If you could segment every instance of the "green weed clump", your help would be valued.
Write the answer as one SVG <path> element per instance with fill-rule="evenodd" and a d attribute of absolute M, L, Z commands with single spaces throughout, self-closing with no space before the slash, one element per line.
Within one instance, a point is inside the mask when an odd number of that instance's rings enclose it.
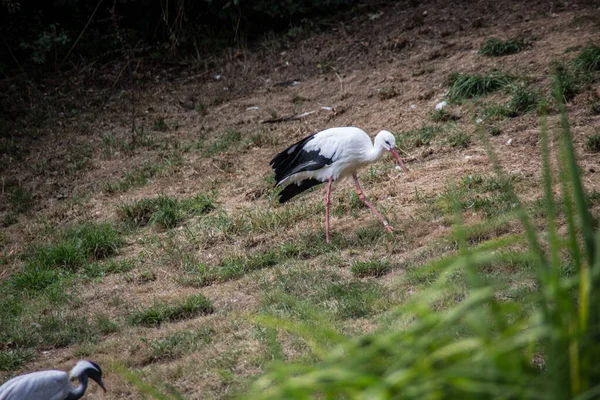
<path fill-rule="evenodd" d="M 153 340 L 142 339 L 148 348 L 147 353 L 144 358 L 144 363 L 149 363 L 159 361 L 163 361 L 176 359 L 183 355 L 191 352 L 206 344 L 211 343 L 216 332 L 211 328 L 201 327 L 196 330 L 177 332 L 166 337 Z"/>
<path fill-rule="evenodd" d="M 579 70 L 585 72 L 592 72 L 600 70 L 600 46 L 592 44 L 585 47 L 579 55 L 575 58 L 574 63 L 575 67 Z"/>
<path fill-rule="evenodd" d="M 516 85 L 513 89 L 512 97 L 508 104 L 509 116 L 515 117 L 537 109 L 540 100 L 540 96 L 538 92 L 532 89 L 527 85 Z"/>
<path fill-rule="evenodd" d="M 600 152 L 600 135 L 599 133 L 586 137 L 586 148 L 591 152 Z"/>
<path fill-rule="evenodd" d="M 479 54 L 490 57 L 496 57 L 519 53 L 526 47 L 525 43 L 521 40 L 512 39 L 504 40 L 493 38 L 486 41 L 479 50 Z"/>
<path fill-rule="evenodd" d="M 380 277 L 390 272 L 391 268 L 389 261 L 385 260 L 375 260 L 371 261 L 359 261 L 355 262 L 352 266 L 351 271 L 355 276 L 360 277 L 368 277 L 366 276 Z"/>
<path fill-rule="evenodd" d="M 459 100 L 481 96 L 488 94 L 503 88 L 513 81 L 511 78 L 500 72 L 494 72 L 486 75 L 476 74 L 467 74 L 453 73 L 450 77 L 450 87 L 448 91 L 448 97 L 452 100 Z"/>
<path fill-rule="evenodd" d="M 240 132 L 232 129 L 228 129 L 225 134 L 212 143 L 203 151 L 206 156 L 211 156 L 227 151 L 232 148 L 240 144 L 242 140 L 242 136 Z"/>
<path fill-rule="evenodd" d="M 423 146 L 430 145 L 438 135 L 446 130 L 446 127 L 437 125 L 423 125 L 422 127 L 403 132 L 400 134 L 396 134 L 396 139 L 399 147 L 406 149 L 410 149 Z"/>
<path fill-rule="evenodd" d="M 552 65 L 553 72 L 558 90 L 564 101 L 570 101 L 581 91 L 582 85 L 581 78 L 577 72 L 578 71 L 573 70 L 569 64 L 565 62 L 557 62 Z"/>
<path fill-rule="evenodd" d="M 448 143 L 453 147 L 463 148 L 467 148 L 470 144 L 471 143 L 471 139 L 470 135 L 469 135 L 464 132 L 460 131 L 453 134 L 448 137 Z"/>
<path fill-rule="evenodd" d="M 167 303 L 155 301 L 150 307 L 144 309 L 140 309 L 129 316 L 129 321 L 132 325 L 153 326 L 157 326 L 166 322 L 173 322 L 196 317 L 202 315 L 206 315 L 213 312 L 212 302 L 200 293 L 186 298 L 182 301 L 171 303 Z"/>
<path fill-rule="evenodd" d="M 143 199 L 123 204 L 119 208 L 119 214 L 122 220 L 138 227 L 155 224 L 164 229 L 171 229 L 181 224 L 185 218 L 195 215 L 203 215 L 208 213 L 217 208 L 211 196 L 203 194 L 199 194 L 192 198 L 181 200 L 164 195 L 155 198 Z"/>
<path fill-rule="evenodd" d="M 428 273 L 430 284 L 384 317 L 385 323 L 378 331 L 357 337 L 343 336 L 327 319 L 300 321 L 280 316 L 257 318 L 258 323 L 270 329 L 279 329 L 300 337 L 311 351 L 309 361 L 301 360 L 292 364 L 274 363 L 255 382 L 246 398 L 253 399 L 362 398 L 392 398 L 419 399 L 440 397 L 478 399 L 502 398 L 529 399 L 591 399 L 597 397 L 600 378 L 600 344 L 596 339 L 600 332 L 600 233 L 591 216 L 576 160 L 559 79 L 555 76 L 553 92 L 561 117 L 562 133 L 555 153 L 559 174 L 554 177 L 545 117 L 541 121 L 541 138 L 545 221 L 533 220 L 527 213 L 487 142 L 486 148 L 498 177 L 494 180 L 476 179 L 466 185 L 495 187 L 503 184 L 523 232 L 489 240 L 474 246 L 469 243 L 459 204 L 454 204 L 456 222 L 453 235 L 458 252 L 414 269 Z M 499 266 L 516 271 L 529 270 L 533 276 L 508 282 L 497 282 L 489 276 Z M 564 215 L 558 218 L 554 182 L 561 186 Z M 454 290 L 457 282 L 464 286 L 460 293 Z M 522 280 L 534 280 L 529 285 Z"/>

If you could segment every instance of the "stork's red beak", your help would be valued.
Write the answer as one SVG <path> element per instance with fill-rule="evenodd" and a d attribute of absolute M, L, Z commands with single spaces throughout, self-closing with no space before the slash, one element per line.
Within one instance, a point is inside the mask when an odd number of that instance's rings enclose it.
<path fill-rule="evenodd" d="M 404 172 L 408 172 L 408 171 L 400 157 L 398 153 L 394 148 L 390 148 L 389 150 L 397 161 L 400 166 L 403 170 Z"/>

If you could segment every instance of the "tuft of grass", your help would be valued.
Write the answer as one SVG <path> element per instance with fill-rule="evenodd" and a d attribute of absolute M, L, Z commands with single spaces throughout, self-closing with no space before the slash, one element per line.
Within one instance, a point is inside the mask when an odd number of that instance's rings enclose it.
<path fill-rule="evenodd" d="M 361 318 L 369 316 L 374 311 L 375 303 L 381 298 L 382 294 L 380 287 L 376 284 L 372 282 L 354 282 L 338 283 L 334 284 L 327 287 L 324 296 L 330 306 L 336 314 L 342 318 L 347 319 Z"/>
<path fill-rule="evenodd" d="M 58 241 L 48 244 L 35 247 L 31 250 L 31 254 L 26 258 L 23 268 L 19 271 L 12 274 L 7 281 L 8 285 L 16 290 L 31 294 L 39 294 L 52 287 L 56 288 L 72 279 L 73 274 L 81 270 L 84 266 L 88 266 L 92 261 L 101 259 L 115 255 L 124 242 L 120 233 L 108 223 L 86 223 L 79 226 L 68 228 L 63 231 Z"/>
<path fill-rule="evenodd" d="M 142 337 L 142 341 L 147 347 L 147 353 L 144 357 L 144 363 L 149 363 L 159 361 L 163 361 L 176 359 L 183 355 L 194 351 L 204 345 L 212 342 L 215 332 L 212 328 L 206 327 L 199 327 L 198 329 L 187 331 L 177 332 L 163 338 L 151 340 Z"/>
<path fill-rule="evenodd" d="M 575 58 L 574 63 L 575 68 L 583 72 L 592 72 L 600 70 L 600 46 L 594 44 L 590 44 L 583 49 L 579 55 Z"/>
<path fill-rule="evenodd" d="M 402 148 L 410 149 L 423 146 L 430 145 L 439 134 L 445 131 L 446 127 L 437 125 L 424 125 L 419 128 L 414 129 L 400 134 L 396 134 L 397 144 Z"/>
<path fill-rule="evenodd" d="M 165 175 L 180 168 L 185 163 L 182 154 L 177 150 L 162 154 L 158 162 L 152 163 L 147 162 L 129 172 L 126 172 L 123 177 L 115 181 L 108 181 L 103 184 L 104 190 L 108 193 L 118 193 L 127 191 L 133 188 L 144 186 L 148 184 L 154 177 Z"/>
<path fill-rule="evenodd" d="M 104 314 L 98 314 L 94 316 L 94 323 L 97 329 L 102 335 L 106 335 L 118 332 L 120 329 L 118 323 L 111 319 L 108 315 Z"/>
<path fill-rule="evenodd" d="M 31 349 L 15 348 L 17 349 L 7 349 L 0 352 L 0 371 L 13 371 L 18 370 L 24 367 L 27 363 L 35 358 L 35 352 Z"/>
<path fill-rule="evenodd" d="M 556 87 L 562 96 L 562 98 L 566 101 L 572 100 L 581 90 L 582 84 L 581 79 L 573 69 L 565 62 L 556 62 L 552 64 L 553 75 L 555 76 Z"/>
<path fill-rule="evenodd" d="M 467 148 L 471 143 L 471 139 L 470 135 L 469 135 L 464 132 L 460 131 L 450 135 L 447 139 L 448 143 L 453 147 L 463 148 Z"/>
<path fill-rule="evenodd" d="M 527 85 L 514 85 L 512 96 L 508 104 L 509 116 L 515 117 L 537 109 L 540 100 L 540 96 L 538 92 L 533 90 Z"/>
<path fill-rule="evenodd" d="M 127 272 L 131 270 L 135 267 L 134 263 L 129 260 L 116 261 L 112 260 L 106 260 L 101 262 L 86 263 L 83 267 L 82 274 L 86 277 L 91 279 L 96 278 L 102 277 L 110 274 L 114 274 Z"/>
<path fill-rule="evenodd" d="M 128 319 L 131 325 L 152 326 L 157 326 L 166 322 L 173 322 L 196 317 L 202 315 L 212 314 L 213 310 L 213 306 L 210 300 L 200 293 L 196 295 L 190 296 L 182 301 L 171 303 L 167 303 L 155 301 L 151 306 L 145 309 L 139 309 L 130 315 Z"/>
<path fill-rule="evenodd" d="M 202 215 L 207 214 L 216 209 L 216 205 L 214 202 L 214 194 L 209 194 L 211 195 L 199 193 L 192 198 L 186 199 L 182 201 L 182 207 L 185 211 L 191 215 L 198 216 Z"/>
<path fill-rule="evenodd" d="M 510 112 L 509 108 L 505 105 L 489 104 L 482 104 L 479 108 L 478 113 L 483 119 L 488 120 L 501 120 L 509 116 Z"/>
<path fill-rule="evenodd" d="M 587 137 L 586 140 L 585 144 L 587 149 L 591 152 L 600 152 L 600 132 L 595 134 Z"/>
<path fill-rule="evenodd" d="M 242 140 L 241 132 L 232 129 L 228 129 L 224 135 L 220 137 L 206 148 L 203 153 L 207 156 L 211 156 L 227 151 L 232 148 L 240 144 Z"/>
<path fill-rule="evenodd" d="M 124 242 L 120 233 L 110 223 L 99 223 L 87 222 L 78 226 L 69 228 L 64 232 L 63 236 L 66 243 L 78 243 L 81 247 L 86 256 L 90 256 L 95 259 L 103 259 L 115 255 Z"/>
<path fill-rule="evenodd" d="M 514 39 L 504 40 L 500 39 L 492 38 L 486 41 L 481 47 L 479 51 L 479 54 L 490 57 L 496 57 L 519 53 L 526 47 L 525 41 Z"/>
<path fill-rule="evenodd" d="M 486 75 L 476 74 L 470 74 L 452 73 L 450 76 L 450 87 L 448 91 L 448 97 L 452 100 L 459 100 L 481 96 L 488 94 L 503 88 L 512 82 L 511 78 L 500 72 L 494 72 Z"/>
<path fill-rule="evenodd" d="M 154 130 L 164 132 L 168 130 L 168 127 L 164 119 L 162 118 L 160 118 L 154 121 L 153 128 Z"/>
<path fill-rule="evenodd" d="M 490 135 L 493 136 L 498 136 L 502 134 L 502 130 L 498 127 L 496 126 L 489 126 L 487 130 Z"/>
<path fill-rule="evenodd" d="M 594 97 L 590 105 L 590 111 L 592 114 L 593 115 L 600 115 L 600 97 Z"/>
<path fill-rule="evenodd" d="M 487 217 L 496 216 L 512 209 L 514 204 L 511 200 L 507 193 L 507 188 L 513 184 L 513 178 L 484 177 L 479 175 L 470 175 L 463 178 L 456 187 L 447 187 L 438 198 L 437 205 L 445 214 L 452 214 L 452 204 L 456 203 L 459 208 L 464 211 L 470 210 L 482 212 Z"/>
<path fill-rule="evenodd" d="M 374 260 L 370 261 L 360 261 L 354 262 L 352 266 L 351 271 L 355 276 L 360 277 L 368 277 L 366 276 L 380 277 L 390 272 L 391 268 L 389 261 L 385 260 Z"/>
<path fill-rule="evenodd" d="M 171 197 L 165 195 L 161 195 L 157 198 L 143 199 L 120 205 L 119 210 L 119 214 L 122 220 L 138 227 L 155 224 L 164 229 L 170 229 L 181 224 L 185 218 L 195 215 L 203 215 L 208 213 L 216 208 L 212 196 L 204 194 L 198 194 L 192 198 L 181 200 Z"/>
<path fill-rule="evenodd" d="M 33 194 L 25 189 L 24 187 L 18 184 L 13 188 L 11 189 L 8 195 L 9 203 L 13 212 L 17 214 L 26 213 L 32 208 L 34 203 Z"/>
<path fill-rule="evenodd" d="M 455 116 L 450 113 L 447 109 L 448 108 L 442 108 L 440 109 L 436 109 L 432 111 L 428 114 L 431 121 L 436 122 L 447 122 L 451 120 L 455 120 L 456 118 Z"/>

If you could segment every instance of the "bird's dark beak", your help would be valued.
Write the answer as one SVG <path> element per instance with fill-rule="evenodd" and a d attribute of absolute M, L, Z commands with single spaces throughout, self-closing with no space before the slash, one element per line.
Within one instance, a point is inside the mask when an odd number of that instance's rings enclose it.
<path fill-rule="evenodd" d="M 98 385 L 105 391 L 103 392 L 107 392 L 107 390 L 104 385 L 101 379 L 97 381 Z"/>
<path fill-rule="evenodd" d="M 394 148 L 390 148 L 389 150 L 397 161 L 400 166 L 403 170 L 404 172 L 408 172 L 408 171 L 400 157 L 398 153 Z"/>

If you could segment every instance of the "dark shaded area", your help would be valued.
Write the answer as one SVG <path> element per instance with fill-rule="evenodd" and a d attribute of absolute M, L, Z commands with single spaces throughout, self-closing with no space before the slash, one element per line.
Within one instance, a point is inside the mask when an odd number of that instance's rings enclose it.
<path fill-rule="evenodd" d="M 0 31 L 3 41 L 0 51 L 0 73 L 6 74 L 15 69 L 31 72 L 62 71 L 86 61 L 106 62 L 123 56 L 124 52 L 147 55 L 158 61 L 180 57 L 192 52 L 196 54 L 217 53 L 221 47 L 254 39 L 267 32 L 285 30 L 310 18 L 333 14 L 352 4 L 355 0 L 325 0 L 285 1 L 269 0 L 247 1 L 232 0 L 172 1 L 132 0 L 57 0 L 50 2 L 3 0 L 0 4 Z"/>

